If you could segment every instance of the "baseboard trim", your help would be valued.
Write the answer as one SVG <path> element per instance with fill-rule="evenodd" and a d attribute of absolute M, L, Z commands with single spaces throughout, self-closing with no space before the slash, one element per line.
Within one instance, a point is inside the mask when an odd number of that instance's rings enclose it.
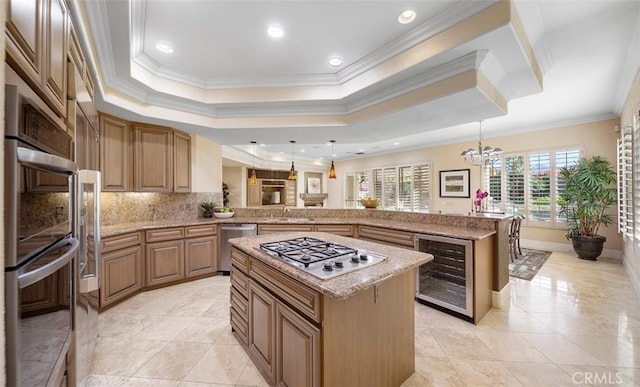
<path fill-rule="evenodd" d="M 497 309 L 508 309 L 510 304 L 510 281 L 499 291 L 492 291 L 492 306 Z"/>
<path fill-rule="evenodd" d="M 521 247 L 526 248 L 551 251 L 562 252 L 574 254 L 573 248 L 570 243 L 563 243 L 551 242 L 536 240 L 532 240 L 520 239 Z M 623 260 L 623 256 L 622 251 L 618 249 L 609 249 L 605 248 L 600 256 L 617 259 Z"/>

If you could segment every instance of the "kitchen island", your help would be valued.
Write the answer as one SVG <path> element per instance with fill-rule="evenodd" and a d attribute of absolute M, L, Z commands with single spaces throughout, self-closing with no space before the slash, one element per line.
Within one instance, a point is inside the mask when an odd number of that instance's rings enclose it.
<path fill-rule="evenodd" d="M 414 316 L 415 268 L 431 260 L 432 255 L 321 232 L 284 233 L 232 239 L 231 274 L 231 325 L 234 335 L 243 346 L 266 380 L 272 384 L 294 386 L 399 386 L 414 373 Z M 379 263 L 364 262 L 362 268 L 327 279 L 319 278 L 261 250 L 259 245 L 307 237 L 355 249 L 360 256 L 375 253 L 386 257 Z"/>

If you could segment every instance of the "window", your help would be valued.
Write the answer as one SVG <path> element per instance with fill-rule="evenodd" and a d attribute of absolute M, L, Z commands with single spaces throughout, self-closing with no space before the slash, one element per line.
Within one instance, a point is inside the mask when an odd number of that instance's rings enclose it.
<path fill-rule="evenodd" d="M 632 204 L 633 192 L 633 143 L 632 139 L 633 135 L 632 127 L 629 126 L 623 129 L 621 138 L 617 140 L 618 151 L 617 156 L 617 160 L 618 208 L 618 232 L 626 234 L 628 236 L 632 236 L 633 224 L 633 208 Z"/>
<path fill-rule="evenodd" d="M 559 176 L 560 169 L 574 163 L 581 155 L 581 149 L 559 149 L 553 150 L 536 151 L 519 154 L 511 154 L 503 155 L 485 167 L 483 179 L 485 188 L 489 193 L 488 208 L 492 211 L 501 211 L 515 215 L 524 215 L 528 223 L 539 223 L 551 225 L 558 225 L 566 220 L 559 214 L 558 198 L 564 189 L 564 184 Z"/>
<path fill-rule="evenodd" d="M 407 166 L 378 168 L 367 171 L 350 172 L 345 174 L 345 208 L 358 208 L 362 207 L 358 200 L 372 196 L 380 201 L 379 209 L 421 212 L 428 212 L 430 193 L 430 164 L 420 164 Z"/>

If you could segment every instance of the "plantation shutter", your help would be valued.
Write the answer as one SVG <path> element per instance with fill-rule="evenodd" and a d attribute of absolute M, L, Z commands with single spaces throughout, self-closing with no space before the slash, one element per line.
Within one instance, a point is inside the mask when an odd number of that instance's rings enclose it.
<path fill-rule="evenodd" d="M 524 157 L 520 155 L 513 155 L 511 156 L 505 157 L 505 168 L 504 172 L 505 176 L 505 186 L 503 190 L 505 199 L 505 207 L 506 213 L 514 215 L 521 215 L 525 213 L 525 190 L 524 167 Z"/>
<path fill-rule="evenodd" d="M 529 154 L 528 163 L 528 182 L 529 190 L 528 199 L 529 221 L 537 221 L 550 222 L 551 219 L 550 200 L 551 193 L 550 188 L 550 172 L 551 156 L 550 152 L 537 152 Z"/>
<path fill-rule="evenodd" d="M 618 199 L 618 232 L 630 235 L 633 229 L 633 207 L 632 203 L 633 197 L 633 138 L 632 127 L 630 126 L 624 129 L 621 137 L 617 139 L 618 150 L 617 157 L 617 177 Z"/>
<path fill-rule="evenodd" d="M 502 204 L 502 158 L 491 160 L 491 163 L 485 166 L 485 174 L 484 172 L 485 180 L 483 186 L 485 191 L 490 195 L 485 199 L 487 204 L 487 210 L 492 211 L 500 211 Z"/>
<path fill-rule="evenodd" d="M 413 211 L 418 212 L 427 212 L 429 208 L 430 188 L 430 164 L 414 165 L 413 172 Z"/>
<path fill-rule="evenodd" d="M 383 168 L 383 183 L 382 206 L 383 209 L 394 210 L 397 206 L 397 168 Z"/>
<path fill-rule="evenodd" d="M 376 199 L 381 203 L 383 194 L 383 173 L 382 169 L 372 169 L 372 177 L 370 195 L 371 196 Z"/>
<path fill-rule="evenodd" d="M 560 175 L 561 168 L 573 165 L 578 161 L 581 156 L 581 151 L 576 149 L 568 150 L 557 151 L 555 154 L 555 175 L 556 179 L 555 200 L 554 199 L 555 205 L 556 221 L 564 222 L 568 221 L 566 215 L 560 214 L 560 205 L 558 201 L 559 197 L 566 190 L 566 183 Z"/>
<path fill-rule="evenodd" d="M 410 166 L 403 166 L 398 169 L 398 210 L 403 211 L 412 211 L 412 198 L 413 194 L 412 171 Z"/>

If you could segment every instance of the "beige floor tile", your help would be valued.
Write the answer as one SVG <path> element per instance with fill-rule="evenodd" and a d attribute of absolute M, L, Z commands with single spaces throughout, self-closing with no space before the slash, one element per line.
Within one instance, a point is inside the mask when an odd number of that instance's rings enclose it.
<path fill-rule="evenodd" d="M 184 379 L 186 381 L 226 384 L 235 384 L 239 379 L 247 364 L 250 360 L 240 345 L 229 345 L 213 344 Z"/>
<path fill-rule="evenodd" d="M 503 365 L 523 386 L 534 387 L 577 387 L 569 375 L 558 366 L 554 364 L 544 363 L 514 363 L 504 362 Z"/>
<path fill-rule="evenodd" d="M 489 349 L 493 354 L 497 360 L 515 362 L 534 362 L 541 363 L 550 362 L 550 360 L 537 350 L 517 333 L 502 332 L 496 331 L 482 331 L 480 330 L 474 333 Z"/>
<path fill-rule="evenodd" d="M 443 387 L 451 387 L 466 386 L 460 377 L 448 358 L 431 358 L 425 357 L 423 358 L 416 358 L 415 364 L 416 372 L 427 382 L 426 386 Z"/>
<path fill-rule="evenodd" d="M 431 333 L 444 352 L 449 358 L 464 359 L 489 360 L 496 360 L 495 356 L 491 351 L 474 333 L 467 331 L 458 331 L 447 329 L 431 329 Z"/>
<path fill-rule="evenodd" d="M 429 330 L 424 328 L 416 328 L 415 333 L 415 357 L 446 357 L 446 355 Z"/>
<path fill-rule="evenodd" d="M 473 328 L 472 324 L 453 316 L 416 302 L 415 305 L 415 328 L 424 328 L 431 329 L 435 328 L 440 329 L 449 329 L 461 331 L 469 331 Z"/>
<path fill-rule="evenodd" d="M 580 366 L 573 365 L 559 365 L 565 372 L 571 376 L 572 381 L 577 385 L 586 385 L 603 387 L 610 386 L 632 387 L 636 385 L 633 380 L 618 369 L 610 367 Z"/>
<path fill-rule="evenodd" d="M 165 380 L 161 379 L 149 378 L 131 377 L 121 385 L 124 387 L 177 387 L 180 382 L 173 380 Z"/>
<path fill-rule="evenodd" d="M 605 336 L 583 335 L 568 335 L 567 338 L 586 351 L 603 361 L 606 365 L 616 367 L 635 367 L 640 368 L 640 339 L 635 340 L 627 336 Z"/>
<path fill-rule="evenodd" d="M 195 317 L 179 317 L 169 316 L 145 315 L 141 322 L 142 328 L 136 337 L 145 339 L 166 340 L 172 340 L 178 333 L 177 327 L 183 327 L 192 323 L 195 319 Z"/>
<path fill-rule="evenodd" d="M 511 310 L 505 311 L 497 309 L 491 309 L 481 320 L 476 327 L 480 330 L 487 330 L 511 332 L 532 333 L 554 333 L 554 330 L 539 320 L 535 318 L 530 314 L 516 310 Z"/>
<path fill-rule="evenodd" d="M 640 385 L 640 368 L 631 368 L 617 367 L 617 370 L 624 374 L 625 376 L 636 383 L 636 385 Z"/>
<path fill-rule="evenodd" d="M 190 382 L 182 381 L 184 382 L 180 382 L 179 387 L 234 387 L 234 385 L 230 384 L 225 384 L 205 383 Z"/>
<path fill-rule="evenodd" d="M 167 345 L 167 341 L 147 340 L 137 339 L 133 340 L 129 339 L 115 338 L 106 337 L 98 339 L 91 369 L 92 374 L 131 376 L 144 364 Z"/>
<path fill-rule="evenodd" d="M 253 363 L 249 361 L 235 384 L 237 386 L 253 386 L 268 387 L 269 385 L 266 381 L 262 376 L 259 371 Z"/>
<path fill-rule="evenodd" d="M 411 376 L 399 387 L 424 387 L 430 385 L 428 380 L 423 377 L 420 373 L 416 372 Z"/>
<path fill-rule="evenodd" d="M 113 375 L 107 375 L 93 374 L 88 376 L 85 387 L 109 387 L 122 386 L 128 379 L 128 377 Z"/>
<path fill-rule="evenodd" d="M 231 332 L 230 324 L 228 319 L 196 317 L 190 324 L 181 329 L 178 327 L 178 332 L 173 339 L 175 341 L 207 343 L 215 343 L 220 341 L 219 338 L 227 331 Z"/>
<path fill-rule="evenodd" d="M 593 356 L 565 337 L 558 334 L 521 334 L 521 337 L 534 347 L 545 356 L 555 363 L 560 364 L 590 365 L 599 366 L 605 366 L 604 362 Z"/>
<path fill-rule="evenodd" d="M 521 383 L 511 375 L 501 362 L 497 361 L 469 360 L 451 359 L 451 363 L 465 384 L 471 386 L 521 386 Z"/>
<path fill-rule="evenodd" d="M 134 375 L 136 377 L 142 377 L 162 379 L 175 380 L 179 381 L 183 379 L 202 357 L 206 351 L 210 348 L 210 344 L 198 343 L 170 342 L 160 351 L 140 368 Z"/>

